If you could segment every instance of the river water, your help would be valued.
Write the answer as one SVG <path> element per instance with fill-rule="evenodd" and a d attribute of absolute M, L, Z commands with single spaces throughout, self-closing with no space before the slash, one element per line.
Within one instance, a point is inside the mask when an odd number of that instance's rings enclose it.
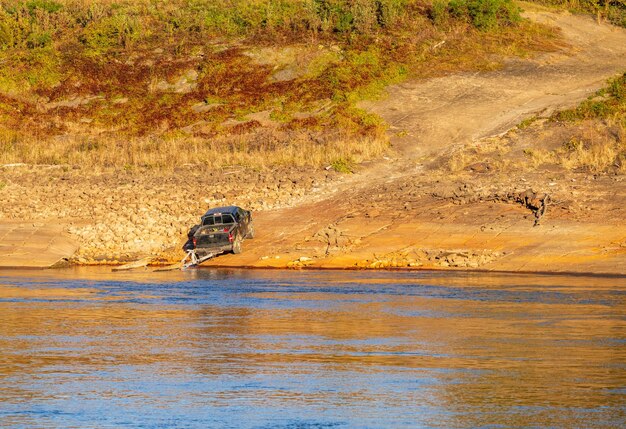
<path fill-rule="evenodd" d="M 466 273 L 221 270 L 202 269 L 170 273 L 113 273 L 104 269 L 75 269 L 55 271 L 0 271 L 0 427 L 7 428 L 473 428 L 561 427 L 614 428 L 626 426 L 626 278 L 470 274 Z"/>

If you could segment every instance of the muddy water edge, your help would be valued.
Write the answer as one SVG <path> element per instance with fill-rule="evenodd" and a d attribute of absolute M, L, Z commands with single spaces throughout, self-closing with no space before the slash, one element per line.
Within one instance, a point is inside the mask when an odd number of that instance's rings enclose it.
<path fill-rule="evenodd" d="M 568 427 L 612 428 L 626 425 L 626 277 L 551 276 L 466 273 L 224 270 L 205 269 L 168 273 L 131 272 L 111 274 L 110 269 L 76 268 L 50 271 L 0 271 L 0 420 L 2 427 L 97 427 L 371 428 Z"/>

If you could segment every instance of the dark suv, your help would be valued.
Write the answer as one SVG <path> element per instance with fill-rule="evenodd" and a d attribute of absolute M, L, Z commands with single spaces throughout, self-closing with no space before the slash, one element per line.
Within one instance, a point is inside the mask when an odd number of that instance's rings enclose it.
<path fill-rule="evenodd" d="M 229 251 L 236 254 L 241 253 L 242 249 L 242 242 L 244 238 L 254 239 L 254 227 L 251 212 L 236 206 L 229 206 L 210 209 L 201 217 L 201 223 L 192 227 L 188 233 L 188 240 L 183 247 L 186 252 L 195 251 L 197 257 L 200 258 L 210 254 L 215 254 Z"/>

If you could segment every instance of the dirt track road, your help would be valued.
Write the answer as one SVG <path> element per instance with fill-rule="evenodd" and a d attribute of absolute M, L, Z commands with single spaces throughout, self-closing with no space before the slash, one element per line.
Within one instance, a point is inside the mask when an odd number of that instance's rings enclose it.
<path fill-rule="evenodd" d="M 563 51 L 523 60 L 510 60 L 500 71 L 448 76 L 424 81 L 407 82 L 389 89 L 389 97 L 382 101 L 368 103 L 364 106 L 382 116 L 391 126 L 392 142 L 397 152 L 397 159 L 380 163 L 350 177 L 322 198 L 315 196 L 308 205 L 257 214 L 258 239 L 246 242 L 244 255 L 225 255 L 205 264 L 214 266 L 331 267 L 403 267 L 450 268 L 520 271 L 560 271 L 626 274 L 626 239 L 625 212 L 618 207 L 626 198 L 626 186 L 623 180 L 589 183 L 589 193 L 608 192 L 608 207 L 598 210 L 595 204 L 586 205 L 584 216 L 574 216 L 566 208 L 553 207 L 549 218 L 538 227 L 533 227 L 532 215 L 526 208 L 484 198 L 486 190 L 500 187 L 501 191 L 552 186 L 541 172 L 529 178 L 515 177 L 514 173 L 483 177 L 454 177 L 424 170 L 422 163 L 459 145 L 506 132 L 525 118 L 550 114 L 556 109 L 574 106 L 604 84 L 606 79 L 626 70 L 626 30 L 599 23 L 587 17 L 549 11 L 529 4 L 525 17 L 559 27 L 568 46 Z"/>
<path fill-rule="evenodd" d="M 525 13 L 526 18 L 560 28 L 564 38 L 571 47 L 565 52 L 546 54 L 533 59 L 509 61 L 503 69 L 495 72 L 454 75 L 417 82 L 408 82 L 391 88 L 387 99 L 381 102 L 368 103 L 364 106 L 383 117 L 390 124 L 392 133 L 403 135 L 393 139 L 395 145 L 408 155 L 415 157 L 439 152 L 457 143 L 471 141 L 505 132 L 525 118 L 535 115 L 548 115 L 556 109 L 574 106 L 603 84 L 607 78 L 626 70 L 626 30 L 606 25 L 601 25 L 587 17 L 574 16 L 570 14 L 549 12 L 532 5 L 527 6 L 533 10 Z"/>

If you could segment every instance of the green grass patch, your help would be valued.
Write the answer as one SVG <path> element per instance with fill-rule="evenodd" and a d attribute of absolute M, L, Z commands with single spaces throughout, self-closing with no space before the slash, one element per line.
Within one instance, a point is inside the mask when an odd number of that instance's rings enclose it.
<path fill-rule="evenodd" d="M 622 0 L 529 0 L 535 3 L 565 9 L 575 13 L 582 13 L 595 15 L 599 20 L 604 19 L 617 26 L 626 27 L 626 3 Z"/>
<path fill-rule="evenodd" d="M 352 174 L 354 169 L 354 163 L 350 159 L 342 158 L 334 159 L 331 164 L 331 168 L 337 172 L 345 174 Z"/>
<path fill-rule="evenodd" d="M 59 84 L 62 78 L 62 62 L 58 55 L 57 51 L 51 47 L 28 50 L 20 50 L 13 53 L 14 55 L 5 59 L 5 63 L 0 68 L 0 91 L 4 93 L 21 93 L 49 89 Z"/>
<path fill-rule="evenodd" d="M 86 26 L 78 40 L 85 46 L 85 54 L 91 56 L 99 56 L 114 50 L 126 49 L 130 47 L 141 37 L 147 37 L 147 34 L 142 34 L 142 29 L 137 19 L 131 16 L 124 14 L 120 14 L 104 18 L 93 22 Z"/>
<path fill-rule="evenodd" d="M 520 10 L 516 4 L 508 0 L 450 0 L 447 9 L 447 13 L 459 19 L 466 19 L 475 27 L 480 30 L 487 31 L 501 26 L 514 25 L 521 21 Z M 441 9 L 441 5 L 437 3 L 437 8 L 433 7 L 433 11 Z"/>
<path fill-rule="evenodd" d="M 611 118 L 621 122 L 626 126 L 626 72 L 622 75 L 609 81 L 607 86 L 598 91 L 574 109 L 570 109 L 558 112 L 553 117 L 554 120 L 565 121 L 576 121 L 588 119 L 604 119 Z"/>
<path fill-rule="evenodd" d="M 523 120 L 518 124 L 517 128 L 521 130 L 527 128 L 539 119 L 537 116 L 533 116 Z"/>
<path fill-rule="evenodd" d="M 543 163 L 555 163 L 572 170 L 582 170 L 597 173 L 626 174 L 626 73 L 610 80 L 605 87 L 594 94 L 574 108 L 555 113 L 552 117 L 553 121 L 569 122 L 566 128 L 570 130 L 570 137 L 565 140 L 558 149 L 549 152 L 541 149 L 524 151 L 536 165 Z"/>

